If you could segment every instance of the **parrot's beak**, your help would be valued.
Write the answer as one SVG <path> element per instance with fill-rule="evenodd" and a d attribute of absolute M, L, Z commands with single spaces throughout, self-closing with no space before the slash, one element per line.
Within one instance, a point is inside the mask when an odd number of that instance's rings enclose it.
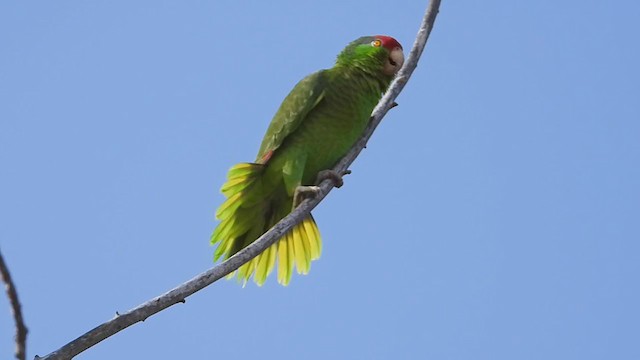
<path fill-rule="evenodd" d="M 404 62 L 404 56 L 401 47 L 395 47 L 390 53 L 388 58 L 384 66 L 383 72 L 388 75 L 395 75 L 402 66 Z"/>

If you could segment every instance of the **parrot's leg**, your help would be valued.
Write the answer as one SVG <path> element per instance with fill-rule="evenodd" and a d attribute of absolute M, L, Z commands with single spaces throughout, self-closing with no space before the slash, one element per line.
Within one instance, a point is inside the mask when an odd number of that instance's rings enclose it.
<path fill-rule="evenodd" d="M 307 198 L 311 198 L 316 197 L 320 190 L 320 187 L 316 185 L 317 186 L 297 186 L 295 189 L 293 199 L 293 209 L 295 209 L 301 202 Z M 327 179 L 331 180 L 336 188 L 340 188 L 344 184 L 342 177 L 351 173 L 350 169 L 345 171 L 341 174 L 332 169 L 328 169 L 319 172 L 315 183 L 319 185 L 323 181 Z"/>
<path fill-rule="evenodd" d="M 308 198 L 312 198 L 317 196 L 320 190 L 320 186 L 298 186 L 295 190 L 293 198 L 293 203 L 292 210 L 296 208 L 302 201 Z"/>
<path fill-rule="evenodd" d="M 351 170 L 346 170 L 341 174 L 332 169 L 323 170 L 318 173 L 316 180 L 316 184 L 320 184 L 323 181 L 327 179 L 331 180 L 336 188 L 341 188 L 344 183 L 343 176 L 351 173 Z"/>
<path fill-rule="evenodd" d="M 303 200 L 317 196 L 319 190 L 319 186 L 302 186 L 301 184 L 304 168 L 306 161 L 306 153 L 300 153 L 287 160 L 283 168 L 283 178 L 288 194 L 293 195 L 293 199 L 292 210 L 296 208 Z"/>

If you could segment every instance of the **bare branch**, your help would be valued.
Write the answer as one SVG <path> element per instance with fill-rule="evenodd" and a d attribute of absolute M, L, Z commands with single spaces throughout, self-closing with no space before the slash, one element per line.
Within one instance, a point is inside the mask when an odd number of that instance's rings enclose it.
<path fill-rule="evenodd" d="M 132 325 L 145 319 L 177 303 L 184 302 L 185 298 L 200 290 L 234 271 L 264 251 L 311 212 L 331 190 L 335 186 L 331 180 L 325 180 L 319 185 L 320 189 L 318 196 L 305 200 L 293 211 L 251 244 L 220 264 L 165 293 L 140 305 L 135 308 L 112 319 L 91 330 L 57 350 L 42 358 L 36 356 L 36 359 L 69 359 L 101 341 Z M 409 54 L 404 65 L 393 82 L 372 113 L 371 121 L 360 140 L 353 147 L 349 152 L 334 168 L 338 173 L 344 172 L 362 150 L 375 129 L 389 109 L 394 106 L 394 101 L 405 85 L 416 67 L 436 18 L 441 0 L 431 0 L 425 14 L 412 49 Z"/>
<path fill-rule="evenodd" d="M 16 330 L 15 343 L 16 343 L 15 356 L 18 360 L 26 360 L 26 339 L 28 331 L 24 323 L 19 300 L 16 289 L 7 266 L 0 251 L 0 274 L 2 279 L 5 284 L 7 296 L 9 299 L 12 309 L 12 311 L 16 326 Z"/>

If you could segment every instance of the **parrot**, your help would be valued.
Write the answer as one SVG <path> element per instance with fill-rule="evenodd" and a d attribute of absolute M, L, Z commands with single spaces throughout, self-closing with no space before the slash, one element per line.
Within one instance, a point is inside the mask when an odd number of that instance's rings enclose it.
<path fill-rule="evenodd" d="M 227 259 L 254 241 L 294 209 L 301 201 L 317 192 L 319 182 L 329 177 L 337 188 L 342 185 L 342 175 L 331 170 L 358 140 L 368 124 L 372 111 L 404 62 L 403 48 L 397 40 L 388 35 L 362 36 L 351 42 L 339 53 L 333 67 L 310 74 L 297 83 L 281 104 L 268 127 L 254 162 L 237 164 L 230 168 L 221 190 L 226 199 L 217 209 L 215 216 L 219 223 L 211 235 L 211 244 L 217 246 L 214 252 L 214 262 L 221 258 Z M 310 214 L 267 249 L 229 275 L 246 284 L 251 277 L 258 286 L 262 286 L 277 264 L 277 282 L 284 286 L 289 285 L 294 267 L 299 274 L 308 274 L 312 260 L 319 259 L 322 249 L 320 234 L 314 218 Z"/>

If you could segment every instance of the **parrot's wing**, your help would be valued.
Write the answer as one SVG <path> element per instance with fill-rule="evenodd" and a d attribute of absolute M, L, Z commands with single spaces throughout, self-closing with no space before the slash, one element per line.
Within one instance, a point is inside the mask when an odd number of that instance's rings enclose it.
<path fill-rule="evenodd" d="M 262 142 L 257 159 L 257 163 L 266 163 L 273 154 L 276 149 L 280 147 L 286 137 L 295 131 L 307 116 L 308 113 L 321 102 L 324 96 L 326 85 L 325 74 L 325 70 L 321 70 L 310 75 L 301 80 L 293 89 L 284 100 L 271 122 Z"/>

